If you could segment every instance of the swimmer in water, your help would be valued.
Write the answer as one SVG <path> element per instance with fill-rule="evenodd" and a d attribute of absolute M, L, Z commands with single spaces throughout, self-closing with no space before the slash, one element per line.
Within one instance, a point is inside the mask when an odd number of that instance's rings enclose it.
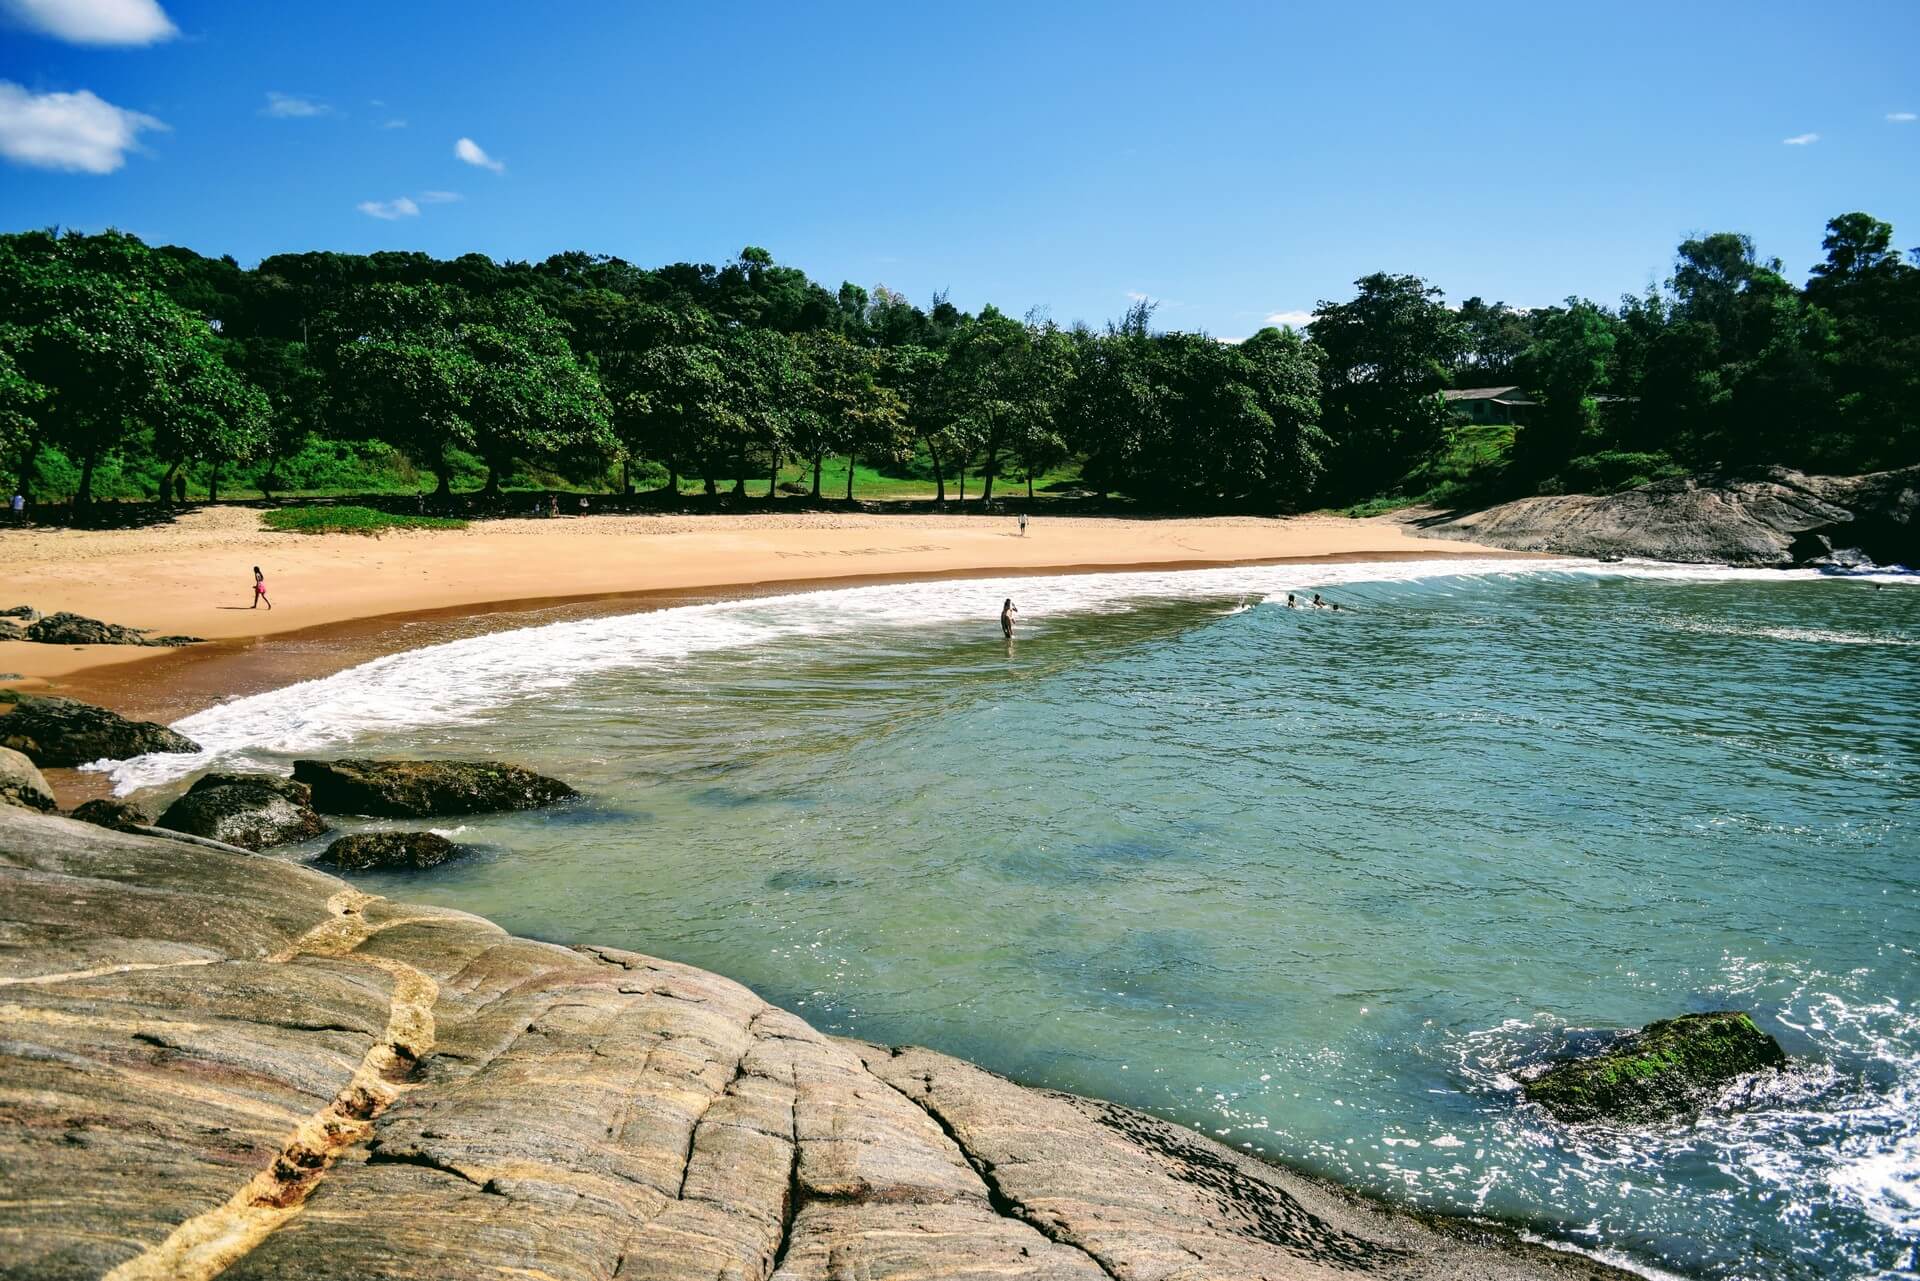
<path fill-rule="evenodd" d="M 1296 598 L 1295 593 L 1288 593 L 1286 599 L 1285 606 L 1289 609 L 1295 609 L 1299 608 Z"/>
<path fill-rule="evenodd" d="M 1004 637 L 1010 640 L 1013 636 L 1015 617 L 1018 611 L 1009 597 L 1004 602 L 1000 617 Z"/>
<path fill-rule="evenodd" d="M 1314 593 L 1310 602 L 1311 607 L 1317 609 L 1329 607 L 1319 593 Z"/>

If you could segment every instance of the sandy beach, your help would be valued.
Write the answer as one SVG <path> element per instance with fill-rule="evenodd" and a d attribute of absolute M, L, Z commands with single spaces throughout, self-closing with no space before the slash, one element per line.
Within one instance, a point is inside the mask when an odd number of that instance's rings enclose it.
<path fill-rule="evenodd" d="M 131 530 L 27 529 L 0 536 L 0 607 L 24 604 L 217 643 L 181 649 L 0 643 L 0 672 L 17 677 L 6 684 L 76 693 L 149 714 L 178 714 L 227 694 L 337 669 L 371 654 L 430 643 L 448 632 L 521 625 L 531 611 L 603 612 L 647 607 L 647 598 L 685 599 L 796 584 L 1009 572 L 1185 567 L 1284 560 L 1510 555 L 1470 544 L 1420 539 L 1390 519 L 1356 520 L 1328 516 L 1153 519 L 1041 516 L 1023 538 L 1013 517 L 817 513 L 674 516 L 620 515 L 482 521 L 461 530 L 318 536 L 265 530 L 252 508 L 207 506 L 170 524 Z M 250 608 L 252 566 L 262 566 L 274 608 Z"/>

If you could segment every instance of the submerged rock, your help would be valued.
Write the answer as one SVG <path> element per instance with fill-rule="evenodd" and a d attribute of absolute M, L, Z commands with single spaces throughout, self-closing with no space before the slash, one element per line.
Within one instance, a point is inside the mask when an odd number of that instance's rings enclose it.
<path fill-rule="evenodd" d="M 350 871 L 394 869 L 421 870 L 437 866 L 456 856 L 460 849 L 450 840 L 430 832 L 365 832 L 343 836 L 332 843 L 317 862 Z"/>
<path fill-rule="evenodd" d="M 481 762 L 345 759 L 336 761 L 296 760 L 292 777 L 313 787 L 314 806 L 322 812 L 389 817 L 424 817 L 539 808 L 578 796 L 578 792 L 567 784 L 515 766 Z"/>
<path fill-rule="evenodd" d="M 1611 1045 L 1594 1057 L 1560 1062 L 1524 1084 L 1525 1096 L 1562 1121 L 1649 1122 L 1697 1111 L 1717 1088 L 1746 1073 L 1783 1066 L 1788 1058 L 1772 1036 L 1760 1030 L 1745 1012 L 1717 1011 L 1655 1022 Z"/>
<path fill-rule="evenodd" d="M 327 831 L 327 825 L 313 809 L 311 791 L 306 785 L 280 776 L 215 772 L 202 777 L 160 816 L 154 825 L 257 851 L 271 846 L 309 838 Z"/>
<path fill-rule="evenodd" d="M 622 1278 L 914 1278 L 931 1281 L 1109 1281 L 1113 1277 L 1232 1281 L 1258 1277 L 1620 1281 L 1626 1274 L 1485 1224 L 1446 1226 L 1332 1189 L 1168 1122 L 1097 1100 L 1029 1088 L 931 1050 L 891 1049 L 829 1036 L 720 975 L 627 951 L 536 943 L 463 912 L 371 896 L 300 864 L 113 832 L 19 810 L 0 810 L 6 893 L 0 897 L 0 978 L 7 978 L 6 1125 L 0 1125 L 0 1272 L 21 1278 L 220 1276 L 227 1281 L 419 1281 L 515 1275 L 570 1281 Z"/>
<path fill-rule="evenodd" d="M 51 789 L 32 760 L 22 753 L 8 748 L 0 748 L 0 804 L 16 806 L 51 813 L 57 809 Z"/>
<path fill-rule="evenodd" d="M 42 767 L 72 767 L 103 759 L 124 759 L 149 753 L 186 753 L 200 750 L 196 742 L 158 723 L 130 720 L 104 708 L 60 697 L 24 695 L 8 692 L 6 701 L 13 702 L 13 710 L 0 716 L 0 745 L 22 753 Z"/>
<path fill-rule="evenodd" d="M 133 832 L 151 825 L 151 821 L 143 811 L 128 803 L 108 798 L 94 798 L 76 807 L 68 816 L 75 820 L 118 831 Z"/>

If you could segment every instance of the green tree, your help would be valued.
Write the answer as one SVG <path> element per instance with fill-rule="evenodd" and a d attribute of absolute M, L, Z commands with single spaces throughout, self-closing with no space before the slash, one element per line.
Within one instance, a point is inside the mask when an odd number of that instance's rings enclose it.
<path fill-rule="evenodd" d="M 1595 392 L 1604 383 L 1617 341 L 1612 320 L 1598 306 L 1577 298 L 1569 298 L 1564 307 L 1553 309 L 1542 318 L 1536 338 L 1516 367 L 1540 403 L 1536 419 L 1516 431 L 1515 456 L 1524 473 L 1537 478 L 1555 471 L 1575 455 L 1596 422 Z"/>
<path fill-rule="evenodd" d="M 478 452 L 487 466 L 486 494 L 498 495 L 501 475 L 520 459 L 552 465 L 590 457 L 603 459 L 617 448 L 610 425 L 611 409 L 597 379 L 577 362 L 560 325 L 524 293 L 503 294 L 458 324 L 456 335 L 473 364 L 465 411 Z"/>

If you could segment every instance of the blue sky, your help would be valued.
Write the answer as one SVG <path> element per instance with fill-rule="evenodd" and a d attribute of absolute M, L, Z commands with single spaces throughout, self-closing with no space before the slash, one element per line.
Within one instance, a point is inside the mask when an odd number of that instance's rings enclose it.
<path fill-rule="evenodd" d="M 1677 240 L 1700 230 L 1744 230 L 1803 277 L 1829 216 L 1858 208 L 1894 222 L 1900 244 L 1920 247 L 1920 7 L 1914 0 L 1573 5 L 1397 3 L 874 5 L 415 2 L 218 4 L 173 0 L 0 0 L 0 228 L 113 226 L 250 263 L 274 251 L 407 249 L 537 259 L 573 247 L 639 261 L 723 261 L 753 243 L 827 282 L 884 283 L 923 303 L 943 287 L 960 306 L 1045 307 L 1061 322 L 1115 317 L 1136 293 L 1162 300 L 1158 323 L 1237 338 L 1275 314 L 1305 312 L 1371 270 L 1416 271 L 1447 291 L 1534 306 L 1576 293 L 1609 301 L 1665 275 Z"/>

